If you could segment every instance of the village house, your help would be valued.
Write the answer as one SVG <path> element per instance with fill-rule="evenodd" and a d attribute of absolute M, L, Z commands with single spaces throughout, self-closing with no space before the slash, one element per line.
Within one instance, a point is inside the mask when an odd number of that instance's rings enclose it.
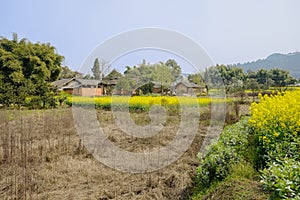
<path fill-rule="evenodd" d="M 58 91 L 63 91 L 66 93 L 74 95 L 83 96 L 94 96 L 111 95 L 116 84 L 120 76 L 116 70 L 112 70 L 112 72 L 102 80 L 84 79 L 74 77 L 74 78 L 65 79 L 61 79 L 56 81 L 51 84 L 55 85 L 58 89 Z"/>
<path fill-rule="evenodd" d="M 63 91 L 68 94 L 80 96 L 92 96 L 115 95 L 140 95 L 140 91 L 134 90 L 128 93 L 125 92 L 121 89 L 115 90 L 119 79 L 122 77 L 115 69 L 112 72 L 101 80 L 84 79 L 75 77 L 73 78 L 57 80 L 51 84 L 55 85 L 59 91 Z M 172 95 L 193 95 L 204 92 L 205 88 L 197 84 L 190 82 L 187 80 L 182 80 L 172 87 L 170 86 L 163 86 L 157 82 L 149 82 L 150 86 L 152 89 L 151 93 L 155 94 Z M 163 88 L 163 94 L 162 90 Z"/>
<path fill-rule="evenodd" d="M 175 89 L 176 95 L 195 95 L 195 94 L 203 92 L 204 89 L 200 85 L 184 80 L 182 81 L 181 81 L 175 85 Z"/>
<path fill-rule="evenodd" d="M 63 79 L 53 82 L 53 85 L 57 86 L 57 87 L 59 91 L 63 91 L 66 93 L 81 96 L 102 96 L 103 94 L 103 88 L 99 87 L 100 81 L 98 80 L 81 79 L 75 78 L 72 78 L 68 79 Z"/>

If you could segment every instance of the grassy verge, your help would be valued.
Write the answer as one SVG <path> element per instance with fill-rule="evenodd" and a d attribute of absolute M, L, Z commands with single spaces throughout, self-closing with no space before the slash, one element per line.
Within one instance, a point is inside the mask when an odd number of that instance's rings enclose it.
<path fill-rule="evenodd" d="M 197 169 L 197 175 L 195 179 L 196 185 L 197 185 L 191 199 L 268 199 L 269 194 L 262 191 L 260 182 L 259 181 L 259 173 L 254 169 L 255 151 L 252 142 L 251 136 L 248 129 L 248 119 L 246 117 L 237 123 L 226 127 L 218 140 L 209 147 L 205 155 L 199 155 L 200 163 L 199 167 Z"/>

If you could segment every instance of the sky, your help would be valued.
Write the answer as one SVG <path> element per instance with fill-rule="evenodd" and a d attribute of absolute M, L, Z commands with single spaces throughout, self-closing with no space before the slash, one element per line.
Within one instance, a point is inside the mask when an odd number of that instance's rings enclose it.
<path fill-rule="evenodd" d="M 215 64 L 232 64 L 258 60 L 276 52 L 281 53 L 300 51 L 300 28 L 299 24 L 300 14 L 300 1 L 296 0 L 192 0 L 184 1 L 170 0 L 88 0 L 0 0 L 1 11 L 0 16 L 0 35 L 11 39 L 13 31 L 17 33 L 20 38 L 26 38 L 33 42 L 49 42 L 56 47 L 58 53 L 65 57 L 64 64 L 74 70 L 79 70 L 90 53 L 99 45 L 110 38 L 128 31 L 142 28 L 153 27 L 175 31 L 191 39 L 202 47 Z M 163 53 L 159 50 L 147 51 L 140 50 L 121 56 L 111 65 L 119 70 L 127 65 L 131 66 L 140 63 L 143 58 L 152 63 L 160 61 L 165 61 L 169 58 L 173 58 L 188 71 L 189 65 L 185 60 L 170 53 Z"/>

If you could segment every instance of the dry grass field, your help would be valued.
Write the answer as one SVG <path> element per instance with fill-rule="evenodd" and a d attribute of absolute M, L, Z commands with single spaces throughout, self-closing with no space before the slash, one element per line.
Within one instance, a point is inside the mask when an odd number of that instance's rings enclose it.
<path fill-rule="evenodd" d="M 196 136 L 190 148 L 176 161 L 170 165 L 157 171 L 149 173 L 140 173 L 136 174 L 121 172 L 108 167 L 98 161 L 86 150 L 76 132 L 71 109 L 37 110 L 33 111 L 5 110 L 0 111 L 0 199 L 108 199 L 187 199 L 192 186 L 192 178 L 198 165 L 197 154 L 201 145 L 206 132 L 209 116 L 209 108 L 204 106 Z M 150 138 L 144 139 L 134 138 L 123 133 L 114 122 L 114 118 L 111 112 L 98 110 L 97 112 L 99 123 L 110 140 L 120 147 L 128 151 L 137 152 L 143 150 L 165 145 L 172 140 L 179 123 L 179 117 L 173 114 L 167 115 L 167 120 L 161 133 Z M 149 120 L 147 113 L 132 113 L 131 117 L 139 125 L 147 124 Z M 228 107 L 227 116 L 234 116 L 233 107 Z"/>

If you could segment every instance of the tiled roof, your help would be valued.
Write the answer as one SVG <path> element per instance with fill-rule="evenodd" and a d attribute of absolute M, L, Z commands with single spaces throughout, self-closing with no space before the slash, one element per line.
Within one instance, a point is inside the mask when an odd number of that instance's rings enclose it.
<path fill-rule="evenodd" d="M 181 83 L 187 87 L 188 88 L 200 88 L 200 85 L 187 81 L 184 80 L 184 81 L 179 82 L 177 85 Z"/>
<path fill-rule="evenodd" d="M 108 79 L 110 80 L 104 79 L 106 80 L 102 80 L 102 82 L 99 82 L 105 85 L 106 84 L 107 84 L 110 85 L 108 84 L 112 85 L 116 85 L 118 81 L 117 79 Z"/>
<path fill-rule="evenodd" d="M 76 79 L 76 81 L 77 81 L 82 85 L 88 86 L 86 85 L 92 86 L 96 86 L 102 81 L 97 80 L 83 79 Z"/>
<path fill-rule="evenodd" d="M 52 84 L 60 88 L 75 88 L 87 86 L 92 86 L 96 87 L 101 83 L 109 85 L 116 85 L 117 81 L 118 80 L 105 80 L 101 81 L 99 80 L 83 79 L 72 78 L 68 79 L 62 79 L 52 82 Z"/>
<path fill-rule="evenodd" d="M 52 82 L 52 84 L 58 87 L 62 86 L 66 84 L 76 78 L 70 78 L 68 79 L 62 79 Z"/>

